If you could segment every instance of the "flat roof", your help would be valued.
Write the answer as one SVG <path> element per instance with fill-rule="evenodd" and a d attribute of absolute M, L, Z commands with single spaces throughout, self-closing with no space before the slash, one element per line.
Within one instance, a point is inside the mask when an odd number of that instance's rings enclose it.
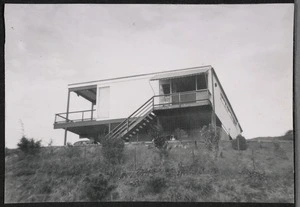
<path fill-rule="evenodd" d="M 126 76 L 114 78 L 104 79 L 92 81 L 83 82 L 68 84 L 68 86 L 76 86 L 82 84 L 94 84 L 98 82 L 109 81 L 124 79 L 131 78 L 140 77 L 149 75 L 153 75 L 164 74 L 164 76 L 168 76 L 170 72 L 171 73 L 178 72 L 182 72 L 182 74 L 186 73 L 190 73 L 191 72 L 194 74 L 196 72 L 197 74 L 199 70 L 203 71 L 207 71 L 207 70 L 212 68 L 212 66 L 211 65 L 207 65 L 205 66 L 201 66 L 188 68 L 171 70 L 165 71 L 156 72 L 143 74 L 139 74 L 130 76 Z M 188 72 L 189 70 L 190 72 Z"/>
<path fill-rule="evenodd" d="M 154 77 L 149 80 L 153 81 L 156 80 L 161 80 L 175 78 L 191 76 L 193 75 L 207 72 L 210 68 L 211 67 L 200 67 L 202 68 L 197 68 L 189 70 L 171 72 L 167 73 L 159 74 L 155 75 Z"/>

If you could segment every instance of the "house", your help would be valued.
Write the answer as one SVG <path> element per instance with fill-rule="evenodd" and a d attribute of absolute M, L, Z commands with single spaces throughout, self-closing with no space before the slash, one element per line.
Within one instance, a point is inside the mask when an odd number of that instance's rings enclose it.
<path fill-rule="evenodd" d="M 163 128 L 165 135 L 174 135 L 175 131 L 179 129 L 183 130 L 187 133 L 186 139 L 197 139 L 201 128 L 205 125 L 212 124 L 222 129 L 222 139 L 229 139 L 236 138 L 242 131 L 240 124 L 217 76 L 212 66 L 202 66 L 198 67 L 145 74 L 94 81 L 70 84 L 68 86 L 68 91 L 67 108 L 65 113 L 59 113 L 55 115 L 54 129 L 65 129 L 64 144 L 66 144 L 68 131 L 79 135 L 80 138 L 86 138 L 99 140 L 104 137 L 115 138 L 122 138 L 126 140 L 150 141 L 149 130 L 153 124 L 159 122 Z M 76 111 L 69 111 L 70 99 L 70 93 L 74 93 L 90 102 L 88 110 Z"/>

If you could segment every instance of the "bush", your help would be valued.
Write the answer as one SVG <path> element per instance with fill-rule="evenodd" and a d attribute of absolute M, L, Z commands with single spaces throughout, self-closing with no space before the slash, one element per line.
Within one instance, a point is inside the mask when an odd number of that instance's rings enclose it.
<path fill-rule="evenodd" d="M 168 155 L 168 145 L 167 138 L 164 136 L 162 136 L 163 132 L 163 130 L 162 126 L 158 123 L 152 126 L 151 127 L 151 131 L 150 129 L 149 133 L 153 140 L 154 145 L 158 150 L 160 157 L 160 158 L 167 157 Z"/>
<path fill-rule="evenodd" d="M 24 136 L 23 136 L 17 145 L 19 149 L 23 152 L 28 153 L 34 153 L 39 152 L 39 151 L 41 147 L 41 140 L 37 141 L 35 141 L 32 137 L 31 139 L 27 138 Z"/>
<path fill-rule="evenodd" d="M 238 135 L 237 138 L 231 141 L 232 143 L 232 148 L 235 150 L 246 150 L 248 146 L 247 147 L 247 142 L 245 138 L 246 137 L 241 136 L 243 135 Z"/>
<path fill-rule="evenodd" d="M 91 177 L 87 177 L 84 179 L 85 185 L 86 194 L 87 198 L 91 201 L 102 201 L 106 199 L 113 189 L 115 189 L 116 186 L 110 184 L 109 179 L 109 177 L 101 173 L 98 174 L 98 175 Z"/>
<path fill-rule="evenodd" d="M 164 130 L 163 129 L 162 125 L 160 123 L 156 123 L 156 124 L 149 126 L 151 127 L 148 131 L 149 136 L 153 139 L 154 139 L 162 135 Z"/>
<path fill-rule="evenodd" d="M 102 143 L 102 152 L 104 159 L 108 162 L 112 164 L 117 164 L 121 163 L 122 157 L 123 159 L 123 154 L 125 145 L 123 140 L 121 139 L 104 139 Z"/>
<path fill-rule="evenodd" d="M 174 132 L 176 139 L 180 140 L 187 137 L 188 135 L 186 131 L 182 129 L 177 128 Z"/>
<path fill-rule="evenodd" d="M 150 192 L 155 193 L 159 193 L 163 190 L 162 189 L 166 187 L 167 180 L 166 179 L 166 178 L 160 175 L 153 175 L 155 176 L 151 176 L 147 182 L 147 187 Z"/>

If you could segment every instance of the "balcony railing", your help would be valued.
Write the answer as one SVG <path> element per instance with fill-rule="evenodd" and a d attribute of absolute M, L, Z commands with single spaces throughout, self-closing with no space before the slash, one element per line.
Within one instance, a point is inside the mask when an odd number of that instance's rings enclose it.
<path fill-rule="evenodd" d="M 201 90 L 192 91 L 186 92 L 174 93 L 170 94 L 158 95 L 154 96 L 154 107 L 155 109 L 159 108 L 172 107 L 176 107 L 187 106 L 195 103 L 199 103 L 201 101 L 207 100 L 209 99 L 211 94 L 210 93 L 208 89 L 203 89 Z"/>
<path fill-rule="evenodd" d="M 55 119 L 54 123 L 59 123 L 76 122 L 80 122 L 87 121 L 96 120 L 96 116 L 95 109 L 93 110 L 89 110 L 77 111 L 73 111 L 68 113 L 68 119 L 67 117 L 67 113 L 61 113 L 55 114 Z"/>

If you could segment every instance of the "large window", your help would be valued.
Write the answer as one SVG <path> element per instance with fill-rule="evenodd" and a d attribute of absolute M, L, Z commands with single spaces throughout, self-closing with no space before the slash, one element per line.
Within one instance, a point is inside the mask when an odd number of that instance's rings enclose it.
<path fill-rule="evenodd" d="M 189 76 L 187 77 L 183 77 L 172 79 L 172 93 L 184 92 L 189 91 L 195 91 L 196 87 L 195 80 L 196 80 L 195 76 Z"/>

